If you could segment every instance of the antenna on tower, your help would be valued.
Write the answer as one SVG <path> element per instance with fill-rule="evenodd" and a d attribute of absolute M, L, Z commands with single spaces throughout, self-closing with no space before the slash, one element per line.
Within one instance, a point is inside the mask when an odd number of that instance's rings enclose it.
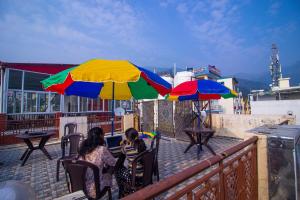
<path fill-rule="evenodd" d="M 174 63 L 173 70 L 173 77 L 175 77 L 176 73 L 176 63 Z"/>
<path fill-rule="evenodd" d="M 279 85 L 279 79 L 282 78 L 281 66 L 279 62 L 279 51 L 276 45 L 277 44 L 272 44 L 270 60 L 271 61 L 270 68 L 271 78 L 272 80 L 271 87 L 278 87 Z"/>

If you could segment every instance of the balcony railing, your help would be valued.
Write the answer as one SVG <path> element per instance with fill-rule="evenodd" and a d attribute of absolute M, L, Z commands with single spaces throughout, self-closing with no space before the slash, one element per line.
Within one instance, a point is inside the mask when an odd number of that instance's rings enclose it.
<path fill-rule="evenodd" d="M 15 137 L 17 135 L 26 131 L 30 132 L 45 131 L 53 131 L 56 133 L 55 137 L 57 138 L 59 137 L 60 117 L 70 117 L 87 116 L 87 130 L 88 130 L 94 127 L 102 127 L 105 133 L 111 132 L 111 113 L 105 113 L 101 112 L 97 113 L 94 113 L 76 113 L 76 115 L 70 115 L 70 113 L 64 113 L 42 114 L 24 114 L 10 115 L 12 114 L 6 115 L 4 114 L 0 115 L 0 145 L 6 145 L 20 143 L 21 141 Z M 122 117 L 115 117 L 115 124 L 114 129 L 116 132 L 122 130 Z M 77 125 L 80 126 L 80 124 Z"/>
<path fill-rule="evenodd" d="M 200 163 L 171 176 L 161 181 L 146 187 L 122 199 L 125 200 L 133 200 L 137 199 L 142 200 L 155 199 L 153 198 L 162 199 L 174 200 L 177 199 L 186 199 L 190 200 L 195 199 L 208 199 L 232 200 L 237 199 L 250 200 L 254 200 L 258 199 L 257 158 L 257 137 L 253 137 L 219 154 L 201 162 Z"/>

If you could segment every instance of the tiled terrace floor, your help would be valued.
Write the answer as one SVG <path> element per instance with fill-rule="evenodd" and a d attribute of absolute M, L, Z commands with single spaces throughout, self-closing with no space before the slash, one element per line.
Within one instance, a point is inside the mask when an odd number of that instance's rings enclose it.
<path fill-rule="evenodd" d="M 59 157 L 61 153 L 60 148 L 60 144 L 47 145 L 46 148 L 54 160 L 48 160 L 41 151 L 34 151 L 23 168 L 21 164 L 20 158 L 26 147 L 22 147 L 0 150 L 0 160 L 3 164 L 0 168 L 0 182 L 8 180 L 20 180 L 30 185 L 35 191 L 37 195 L 37 199 L 44 199 L 46 200 L 56 198 L 68 194 L 68 191 L 62 167 L 60 173 L 60 181 L 56 182 L 55 173 L 56 175 L 56 161 Z M 172 139 L 168 141 L 162 140 L 159 153 L 159 170 L 161 179 L 165 178 L 193 165 L 211 156 L 211 155 L 204 146 L 201 155 L 201 159 L 197 161 L 196 151 L 196 147 L 192 147 L 187 154 L 183 153 L 188 144 L 187 142 L 180 141 Z M 210 144 L 216 152 L 220 152 L 240 142 L 241 141 L 233 138 L 215 137 L 210 140 Z M 113 195 L 113 199 L 117 199 L 117 188 L 114 182 Z"/>

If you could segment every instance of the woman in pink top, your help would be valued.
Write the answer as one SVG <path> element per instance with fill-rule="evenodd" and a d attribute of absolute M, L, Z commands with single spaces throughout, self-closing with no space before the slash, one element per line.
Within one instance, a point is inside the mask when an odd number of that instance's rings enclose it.
<path fill-rule="evenodd" d="M 109 151 L 104 145 L 105 143 L 104 138 L 104 134 L 102 128 L 96 127 L 89 130 L 88 134 L 88 138 L 82 142 L 79 152 L 79 159 L 88 161 L 98 166 L 99 168 L 100 186 L 100 190 L 103 190 L 106 186 L 112 187 L 112 174 L 113 170 L 112 170 L 116 163 L 115 159 Z M 93 173 L 91 169 L 88 168 L 86 178 L 86 186 L 88 193 L 91 197 L 96 197 L 96 191 L 94 181 Z M 106 171 L 106 173 L 103 172 Z"/>

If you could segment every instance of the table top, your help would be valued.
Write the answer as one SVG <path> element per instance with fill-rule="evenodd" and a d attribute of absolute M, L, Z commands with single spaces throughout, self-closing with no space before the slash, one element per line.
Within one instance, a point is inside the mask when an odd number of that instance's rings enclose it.
<path fill-rule="evenodd" d="M 44 137 L 51 136 L 55 134 L 55 132 L 46 132 L 41 131 L 37 132 L 30 132 L 26 134 L 25 133 L 17 135 L 16 136 L 17 138 L 24 139 L 39 138 Z M 31 133 L 35 133 L 33 134 L 31 136 Z M 41 134 L 38 134 L 39 133 Z"/>
<path fill-rule="evenodd" d="M 184 129 L 185 132 L 189 132 L 200 133 L 212 133 L 216 132 L 212 129 L 203 127 L 200 128 L 196 127 L 194 128 L 188 128 Z"/>
<path fill-rule="evenodd" d="M 79 190 L 79 191 L 65 195 L 54 199 L 55 200 L 80 200 L 78 199 L 82 200 L 87 199 L 83 191 L 81 190 Z"/>
<path fill-rule="evenodd" d="M 10 180 L 8 181 L 0 182 L 0 199 L 20 200 L 27 200 L 36 199 L 36 196 L 34 190 L 28 185 L 23 182 L 14 180 Z"/>

